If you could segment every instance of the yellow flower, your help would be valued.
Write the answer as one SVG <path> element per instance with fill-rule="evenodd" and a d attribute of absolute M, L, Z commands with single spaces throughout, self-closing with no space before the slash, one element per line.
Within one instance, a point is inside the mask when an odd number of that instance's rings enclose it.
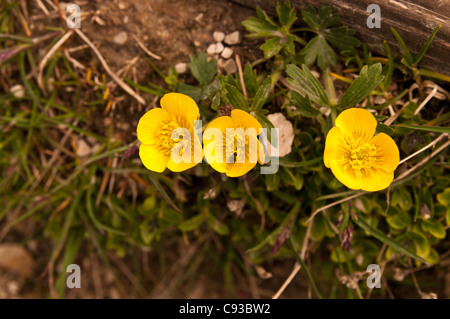
<path fill-rule="evenodd" d="M 206 161 L 216 170 L 230 177 L 238 177 L 248 173 L 255 165 L 258 160 L 263 165 L 265 158 L 263 147 L 257 138 L 263 126 L 252 116 L 248 113 L 238 109 L 231 110 L 231 116 L 222 116 L 212 121 L 207 127 L 203 135 L 204 153 Z"/>
<path fill-rule="evenodd" d="M 376 130 L 377 122 L 373 115 L 367 110 L 359 108 L 353 108 L 343 111 L 336 119 L 336 126 L 331 129 L 328 134 L 326 139 L 324 155 L 324 162 L 326 167 L 331 169 L 336 178 L 347 187 L 353 189 L 361 189 L 367 191 L 377 191 L 387 188 L 392 182 L 395 170 L 399 163 L 399 150 L 393 139 L 384 133 L 380 133 L 374 136 Z"/>
<path fill-rule="evenodd" d="M 163 172 L 167 166 L 171 171 L 178 172 L 186 170 L 194 166 L 201 161 L 202 156 L 201 143 L 195 131 L 194 122 L 199 118 L 199 109 L 194 100 L 188 96 L 178 93 L 168 93 L 162 97 L 160 103 L 162 108 L 156 108 L 152 109 L 143 115 L 139 121 L 137 128 L 137 136 L 141 143 L 139 150 L 139 155 L 145 167 L 156 172 Z"/>

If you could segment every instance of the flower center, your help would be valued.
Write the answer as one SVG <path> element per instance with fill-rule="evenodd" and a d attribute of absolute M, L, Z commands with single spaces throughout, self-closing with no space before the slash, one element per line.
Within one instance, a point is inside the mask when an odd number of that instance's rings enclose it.
<path fill-rule="evenodd" d="M 170 121 L 166 122 L 162 124 L 158 133 L 159 143 L 159 147 L 161 152 L 167 155 L 171 154 L 172 149 L 174 145 L 182 141 L 183 141 L 185 131 L 178 123 L 175 118 Z M 188 141 L 184 141 L 182 147 L 180 144 L 180 155 L 182 155 L 183 148 Z"/>
<path fill-rule="evenodd" d="M 249 142 L 245 139 L 245 135 L 237 133 L 233 135 L 227 135 L 226 142 L 226 149 L 227 163 L 245 163 L 245 154 L 248 143 Z"/>
<path fill-rule="evenodd" d="M 375 159 L 376 152 L 377 148 L 373 145 L 368 143 L 362 143 L 361 144 L 359 140 L 355 145 L 351 147 L 351 152 L 349 161 L 353 169 L 360 170 L 366 168 L 371 168 Z"/>

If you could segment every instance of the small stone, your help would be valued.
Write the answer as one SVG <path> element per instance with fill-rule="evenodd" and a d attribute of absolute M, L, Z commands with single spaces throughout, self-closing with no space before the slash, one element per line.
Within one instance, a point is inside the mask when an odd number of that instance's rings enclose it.
<path fill-rule="evenodd" d="M 311 72 L 315 78 L 319 79 L 320 77 L 320 73 L 314 70 L 311 70 Z"/>
<path fill-rule="evenodd" d="M 194 42 L 194 46 L 196 47 L 200 47 L 201 46 L 201 42 L 196 40 Z"/>
<path fill-rule="evenodd" d="M 124 2 L 120 2 L 119 1 L 118 6 L 120 10 L 125 10 L 127 8 L 127 4 Z"/>
<path fill-rule="evenodd" d="M 23 86 L 19 84 L 15 85 L 10 88 L 10 93 L 12 93 L 14 97 L 20 99 L 18 98 L 23 98 L 25 95 L 25 90 Z"/>
<path fill-rule="evenodd" d="M 226 47 L 222 52 L 221 56 L 225 59 L 229 59 L 233 54 L 233 49 L 232 49 L 228 47 Z"/>
<path fill-rule="evenodd" d="M 226 73 L 228 74 L 232 74 L 236 72 L 237 71 L 237 67 L 235 61 L 231 59 L 229 60 L 228 60 L 223 64 L 223 68 Z"/>
<path fill-rule="evenodd" d="M 187 72 L 188 68 L 188 67 L 187 63 L 178 63 L 175 65 L 175 69 L 178 74 L 183 74 Z"/>
<path fill-rule="evenodd" d="M 202 13 L 201 13 L 197 15 L 194 19 L 197 23 L 202 24 L 203 20 L 202 22 L 204 14 Z"/>
<path fill-rule="evenodd" d="M 13 243 L 9 243 L 0 245 L 0 268 L 8 271 L 12 271 L 20 274 L 25 277 L 29 277 L 32 273 L 35 265 L 35 263 L 32 257 L 27 250 L 24 249 L 21 245 Z"/>
<path fill-rule="evenodd" d="M 127 33 L 123 31 L 114 36 L 113 41 L 117 44 L 122 45 L 126 43 L 127 39 Z"/>
<path fill-rule="evenodd" d="M 224 49 L 224 47 L 222 43 L 221 42 L 217 42 L 219 43 L 216 43 L 215 49 L 215 53 L 218 54 L 220 54 Z"/>
<path fill-rule="evenodd" d="M 210 55 L 214 55 L 215 53 L 216 48 L 216 44 L 211 44 L 207 49 L 207 54 Z"/>
<path fill-rule="evenodd" d="M 123 19 L 123 23 L 126 24 L 129 22 L 129 17 L 127 16 L 126 15 Z"/>
<path fill-rule="evenodd" d="M 268 147 L 268 155 L 271 155 L 272 148 L 276 149 L 278 149 L 278 156 L 282 157 L 290 153 L 292 149 L 292 145 L 294 138 L 294 132 L 292 123 L 286 119 L 286 117 L 281 113 L 274 113 L 267 116 L 267 117 L 274 127 L 279 129 L 278 134 L 278 147 L 276 148 L 272 146 Z M 270 132 L 267 133 L 270 134 Z"/>
<path fill-rule="evenodd" d="M 213 37 L 216 42 L 222 42 L 224 40 L 225 36 L 226 35 L 222 32 L 216 31 L 213 33 Z"/>
<path fill-rule="evenodd" d="M 76 154 L 79 157 L 83 157 L 87 156 L 91 154 L 91 149 L 84 139 L 79 138 L 76 144 L 77 147 Z"/>
<path fill-rule="evenodd" d="M 382 104 L 386 102 L 386 98 L 385 98 L 382 96 L 377 96 L 374 98 L 374 102 L 377 106 L 378 105 Z"/>
<path fill-rule="evenodd" d="M 239 43 L 240 41 L 240 33 L 239 31 L 235 31 L 225 36 L 224 41 L 226 44 L 231 45 L 235 45 Z"/>

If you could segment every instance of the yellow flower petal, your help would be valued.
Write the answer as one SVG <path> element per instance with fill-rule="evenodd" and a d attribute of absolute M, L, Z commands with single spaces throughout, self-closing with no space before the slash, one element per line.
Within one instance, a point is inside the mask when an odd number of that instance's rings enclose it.
<path fill-rule="evenodd" d="M 235 163 L 233 164 L 231 169 L 226 172 L 226 175 L 229 177 L 238 177 L 243 175 L 249 172 L 254 166 L 255 168 L 256 163 L 249 163 L 245 162 L 247 163 Z"/>
<path fill-rule="evenodd" d="M 259 135 L 259 132 L 262 127 L 258 120 L 248 113 L 242 110 L 238 109 L 235 109 L 231 111 L 231 118 L 235 125 L 230 127 L 235 127 L 237 128 L 242 127 L 245 131 L 249 128 L 253 128 L 256 130 L 256 134 Z"/>
<path fill-rule="evenodd" d="M 354 142 L 360 138 L 364 141 L 370 141 L 375 133 L 377 124 L 375 117 L 368 111 L 364 109 L 360 108 L 350 108 L 340 113 L 335 122 L 336 126 L 339 127 L 347 138 L 352 138 Z"/>
<path fill-rule="evenodd" d="M 160 108 L 154 108 L 145 113 L 140 119 L 137 128 L 137 136 L 140 141 L 144 144 L 154 144 L 159 142 L 157 137 L 159 132 L 161 128 L 161 124 L 170 121 L 173 117 L 164 110 Z"/>
<path fill-rule="evenodd" d="M 217 171 L 224 174 L 227 170 L 225 142 L 226 144 L 226 128 L 232 128 L 234 124 L 230 116 L 222 116 L 215 119 L 207 126 L 203 135 L 204 153 L 205 158 L 208 163 Z M 217 129 L 219 131 L 214 131 L 213 129 Z"/>
<path fill-rule="evenodd" d="M 387 188 L 391 184 L 393 180 L 394 174 L 393 172 L 386 172 L 381 169 L 370 168 L 372 169 L 365 169 L 361 175 L 361 190 L 368 191 L 372 192 L 382 190 Z"/>
<path fill-rule="evenodd" d="M 350 165 L 342 162 L 342 160 L 333 159 L 329 161 L 330 167 L 335 177 L 343 184 L 347 187 L 351 189 L 356 190 L 361 189 L 361 179 L 357 175 Z"/>
<path fill-rule="evenodd" d="M 181 156 L 182 162 L 178 163 L 170 156 L 167 166 L 171 171 L 176 172 L 180 172 L 191 168 L 197 165 L 201 161 L 203 156 L 201 144 L 197 134 L 195 132 L 192 126 L 190 132 L 191 139 L 191 143 L 186 146 L 182 148 L 184 152 L 190 152 L 185 156 Z M 182 150 L 175 143 L 173 150 Z"/>
<path fill-rule="evenodd" d="M 186 95 L 179 93 L 169 93 L 164 95 L 161 99 L 160 103 L 162 109 L 173 115 L 177 117 L 182 117 L 186 118 L 190 122 L 192 123 L 199 118 L 199 109 L 197 105 L 194 100 L 190 97 Z"/>
<path fill-rule="evenodd" d="M 334 126 L 328 133 L 325 144 L 324 157 L 324 163 L 327 168 L 330 168 L 330 161 L 334 159 L 342 159 L 346 157 L 351 152 L 350 147 L 346 141 L 342 132 L 340 128 Z"/>
<path fill-rule="evenodd" d="M 158 172 L 160 173 L 164 171 L 167 165 L 169 158 L 161 153 L 158 148 L 152 145 L 141 144 L 139 150 L 139 155 L 144 166 L 148 169 L 152 171 Z"/>
<path fill-rule="evenodd" d="M 400 161 L 399 152 L 398 148 L 395 142 L 391 137 L 384 133 L 379 133 L 372 139 L 371 143 L 376 146 L 377 150 L 376 152 L 374 165 L 379 168 L 380 168 L 389 173 L 394 171 L 397 167 Z"/>

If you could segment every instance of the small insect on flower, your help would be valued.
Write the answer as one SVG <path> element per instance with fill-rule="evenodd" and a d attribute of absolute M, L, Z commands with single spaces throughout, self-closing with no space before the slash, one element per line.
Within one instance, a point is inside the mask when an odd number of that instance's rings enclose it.
<path fill-rule="evenodd" d="M 207 127 L 203 135 L 204 153 L 206 161 L 216 170 L 230 177 L 238 177 L 243 175 L 250 171 L 257 163 L 264 164 L 265 156 L 263 147 L 258 138 L 262 126 L 253 116 L 246 112 L 238 109 L 231 110 L 231 116 L 222 116 L 212 121 Z"/>
<path fill-rule="evenodd" d="M 137 128 L 137 136 L 141 144 L 139 150 L 139 155 L 144 166 L 152 171 L 159 172 L 163 172 L 166 167 L 173 172 L 178 172 L 186 170 L 193 167 L 202 161 L 202 150 L 200 140 L 196 133 L 195 126 L 195 122 L 199 117 L 199 108 L 193 99 L 183 94 L 177 93 L 168 93 L 162 97 L 160 103 L 162 108 L 155 108 L 150 110 L 140 118 Z"/>
<path fill-rule="evenodd" d="M 331 129 L 326 138 L 324 157 L 324 162 L 326 167 L 331 169 L 336 178 L 343 184 L 349 188 L 357 190 L 360 189 L 367 191 L 378 191 L 386 188 L 392 183 L 395 170 L 399 164 L 399 151 L 397 146 L 393 139 L 384 133 L 380 133 L 374 136 L 376 130 L 377 122 L 375 118 L 369 111 L 359 108 L 351 108 L 340 113 L 335 122 L 336 126 Z"/>

